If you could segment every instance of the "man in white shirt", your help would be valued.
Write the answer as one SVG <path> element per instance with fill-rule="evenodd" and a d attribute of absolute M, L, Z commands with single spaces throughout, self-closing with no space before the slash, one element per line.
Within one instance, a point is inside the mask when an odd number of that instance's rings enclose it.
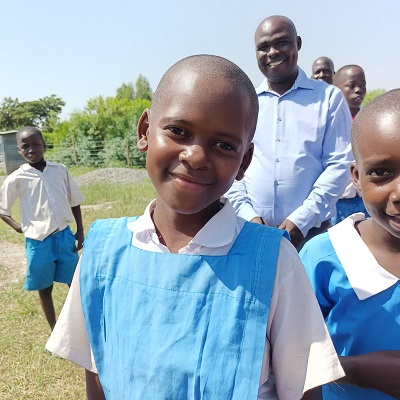
<path fill-rule="evenodd" d="M 254 139 L 254 153 L 252 161 L 243 180 L 234 182 L 227 195 L 239 216 L 247 220 L 281 228 L 287 230 L 295 247 L 299 246 L 304 240 L 326 229 L 329 225 L 329 219 L 335 215 L 336 202 L 344 190 L 349 178 L 349 164 L 352 158 L 350 140 L 351 117 L 347 102 L 338 88 L 307 77 L 297 65 L 298 55 L 302 42 L 292 21 L 282 16 L 271 16 L 260 23 L 255 34 L 256 54 L 260 70 L 266 78 L 257 90 L 260 106 L 256 133 Z"/>

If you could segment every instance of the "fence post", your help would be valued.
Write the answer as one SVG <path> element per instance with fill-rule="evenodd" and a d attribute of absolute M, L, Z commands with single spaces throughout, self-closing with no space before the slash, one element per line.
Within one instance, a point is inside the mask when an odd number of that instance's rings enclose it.
<path fill-rule="evenodd" d="M 129 140 L 127 136 L 126 139 L 126 154 L 127 164 L 129 168 L 131 164 L 130 163 L 129 145 Z"/>
<path fill-rule="evenodd" d="M 76 165 L 79 165 L 76 151 L 74 139 L 74 136 L 72 136 L 72 140 L 73 154 L 75 161 Z"/>

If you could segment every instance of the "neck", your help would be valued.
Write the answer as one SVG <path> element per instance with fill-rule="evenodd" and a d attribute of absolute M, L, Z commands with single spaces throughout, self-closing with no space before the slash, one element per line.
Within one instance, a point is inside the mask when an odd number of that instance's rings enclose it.
<path fill-rule="evenodd" d="M 357 108 L 350 108 L 351 114 L 353 118 L 355 117 L 360 110 L 360 107 L 355 107 Z"/>
<path fill-rule="evenodd" d="M 295 81 L 297 77 L 297 73 L 296 76 L 287 79 L 283 81 L 277 82 L 272 82 L 267 79 L 268 85 L 271 90 L 279 94 L 280 95 L 282 95 L 288 91 L 293 86 Z"/>
<path fill-rule="evenodd" d="M 176 253 L 190 242 L 193 238 L 204 226 L 221 208 L 219 201 L 196 214 L 180 214 L 169 208 L 163 203 L 161 199 L 157 198 L 155 207 L 152 214 L 152 218 L 161 243 L 168 247 L 171 252 Z"/>
<path fill-rule="evenodd" d="M 38 162 L 36 163 L 29 163 L 30 166 L 41 171 L 42 173 L 43 171 L 46 166 L 46 161 L 43 159 Z"/>

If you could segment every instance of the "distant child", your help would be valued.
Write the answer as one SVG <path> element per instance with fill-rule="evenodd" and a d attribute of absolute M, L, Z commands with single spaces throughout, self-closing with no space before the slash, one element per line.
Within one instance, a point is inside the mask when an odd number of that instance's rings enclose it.
<path fill-rule="evenodd" d="M 338 70 L 334 77 L 334 85 L 338 87 L 343 93 L 349 106 L 353 120 L 357 114 L 359 112 L 366 93 L 366 82 L 364 70 L 359 65 L 346 65 Z M 336 216 L 331 219 L 332 226 L 348 217 L 350 215 L 357 212 L 362 212 L 367 216 L 369 216 L 365 208 L 362 198 L 351 181 L 349 183 L 341 197 L 336 204 Z"/>
<path fill-rule="evenodd" d="M 27 273 L 24 290 L 38 290 L 42 309 L 52 330 L 56 322 L 55 312 L 52 297 L 53 281 L 70 284 L 78 261 L 77 251 L 82 248 L 84 238 L 80 205 L 83 197 L 65 166 L 61 164 L 45 161 L 44 157 L 45 145 L 41 131 L 34 127 L 26 127 L 17 132 L 16 136 L 18 151 L 27 162 L 7 177 L 0 190 L 0 218 L 16 231 L 25 235 L 26 241 Z M 14 220 L 11 215 L 12 206 L 18 197 L 21 223 Z M 75 219 L 77 230 L 75 235 L 70 231 L 69 225 Z"/>
<path fill-rule="evenodd" d="M 333 84 L 333 78 L 335 74 L 333 61 L 329 58 L 324 56 L 318 58 L 313 62 L 312 67 L 312 71 L 311 78 L 317 80 L 324 81 L 329 84 Z"/>
<path fill-rule="evenodd" d="M 284 231 L 247 222 L 237 217 L 231 203 L 221 198 L 235 179 L 242 179 L 251 159 L 258 111 L 257 95 L 251 81 L 239 67 L 223 58 L 206 54 L 186 58 L 172 66 L 163 77 L 154 95 L 151 109 L 144 111 L 138 124 L 138 149 L 147 153 L 146 167 L 158 195 L 139 218 L 125 218 L 97 221 L 90 229 L 71 289 L 54 331 L 47 345 L 47 349 L 86 368 L 87 395 L 89 399 L 226 399 L 284 398 L 298 400 L 311 388 L 338 378 L 343 374 L 310 285 L 295 249 L 284 236 Z"/>
<path fill-rule="evenodd" d="M 354 119 L 352 134 L 352 142 L 355 161 L 350 168 L 354 183 L 363 196 L 365 206 L 372 218 L 366 219 L 362 213 L 355 214 L 306 243 L 300 254 L 320 306 L 346 375 L 342 382 L 326 385 L 323 389 L 324 399 L 357 399 L 370 400 L 400 398 L 400 208 L 400 88 L 386 93 L 367 104 Z"/>

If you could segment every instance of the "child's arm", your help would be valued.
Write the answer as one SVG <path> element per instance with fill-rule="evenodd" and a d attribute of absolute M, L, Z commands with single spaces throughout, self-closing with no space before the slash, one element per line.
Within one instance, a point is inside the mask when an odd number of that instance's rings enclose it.
<path fill-rule="evenodd" d="M 0 214 L 0 218 L 7 224 L 17 232 L 19 233 L 23 233 L 22 229 L 20 224 L 14 220 L 11 216 L 3 215 L 5 214 Z"/>
<path fill-rule="evenodd" d="M 85 370 L 86 378 L 86 390 L 87 400 L 105 400 L 105 398 L 103 390 L 97 374 L 87 370 Z"/>
<path fill-rule="evenodd" d="M 79 251 L 82 248 L 84 239 L 84 233 L 80 205 L 73 207 L 71 207 L 72 212 L 74 216 L 77 228 L 77 230 L 75 234 L 76 239 L 78 243 L 77 244 L 75 251 Z"/>
<path fill-rule="evenodd" d="M 340 357 L 340 361 L 345 372 L 346 376 L 339 381 L 341 382 L 365 388 L 369 388 L 378 390 L 397 399 L 400 399 L 400 350 L 382 351 L 372 352 L 356 356 L 344 356 Z"/>

